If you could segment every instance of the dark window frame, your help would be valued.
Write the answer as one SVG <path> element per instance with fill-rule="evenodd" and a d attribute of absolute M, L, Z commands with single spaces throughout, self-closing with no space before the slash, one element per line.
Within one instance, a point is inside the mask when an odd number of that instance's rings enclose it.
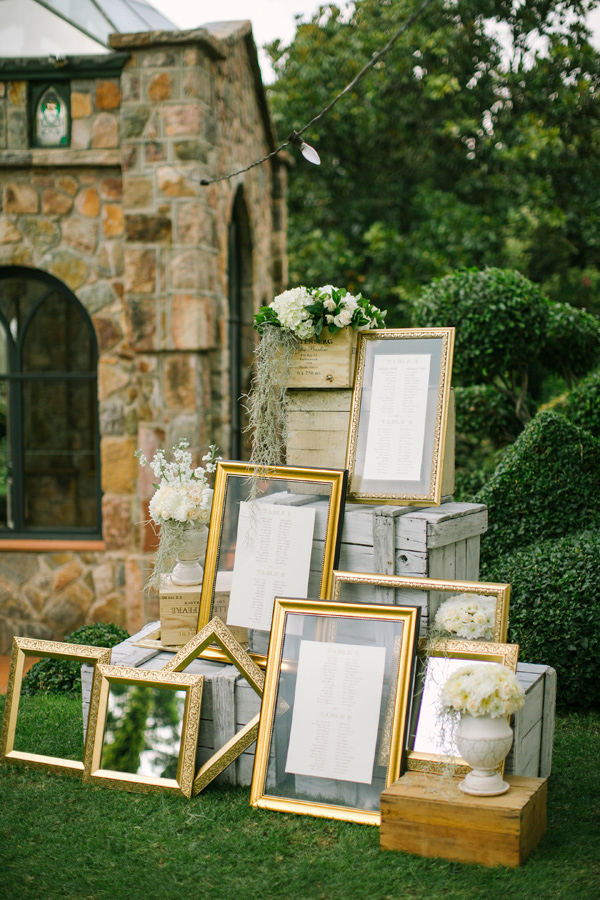
<path fill-rule="evenodd" d="M 8 348 L 8 371 L 0 374 L 0 382 L 8 385 L 8 402 L 7 413 L 10 424 L 10 460 L 9 479 L 10 505 L 12 513 L 13 527 L 0 527 L 0 549 L 2 540 L 27 539 L 88 541 L 102 538 L 102 506 L 98 388 L 98 342 L 90 315 L 71 290 L 61 281 L 50 274 L 38 269 L 16 266 L 1 266 L 0 271 L 0 294 L 3 280 L 14 279 L 36 281 L 48 287 L 28 313 L 15 340 L 3 311 L 0 307 L 0 322 L 6 333 Z M 89 414 L 94 426 L 93 451 L 95 462 L 96 523 L 94 527 L 73 525 L 69 526 L 61 525 L 54 528 L 25 525 L 26 494 L 24 476 L 24 456 L 25 452 L 22 390 L 24 382 L 78 381 L 87 380 L 91 386 L 92 407 Z M 92 359 L 92 369 L 88 372 L 23 372 L 23 349 L 31 322 L 45 300 L 56 293 L 73 305 L 80 316 L 89 336 Z"/>

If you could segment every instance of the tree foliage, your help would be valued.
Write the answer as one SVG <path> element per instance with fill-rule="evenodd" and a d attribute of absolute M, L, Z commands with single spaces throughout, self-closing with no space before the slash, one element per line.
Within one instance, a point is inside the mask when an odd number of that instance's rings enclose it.
<path fill-rule="evenodd" d="M 319 151 L 323 163 L 318 169 L 299 158 L 290 172 L 289 211 L 290 276 L 292 283 L 338 283 L 362 292 L 379 305 L 396 308 L 396 324 L 407 324 L 406 301 L 417 296 L 422 285 L 457 268 L 488 265 L 516 268 L 545 287 L 551 297 L 590 303 L 600 279 L 600 179 L 600 62 L 582 24 L 589 1 L 531 0 L 524 4 L 506 0 L 436 0 L 360 82 L 302 136 Z M 280 135 L 302 127 L 330 102 L 388 40 L 417 5 L 407 0 L 360 0 L 349 6 L 323 5 L 312 21 L 300 23 L 289 47 L 276 42 L 269 47 L 277 78 L 270 90 L 271 110 Z"/>

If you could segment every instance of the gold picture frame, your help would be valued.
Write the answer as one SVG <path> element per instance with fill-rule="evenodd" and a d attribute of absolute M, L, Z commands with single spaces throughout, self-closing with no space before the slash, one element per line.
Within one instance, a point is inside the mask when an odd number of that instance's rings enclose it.
<path fill-rule="evenodd" d="M 413 576 L 381 575 L 377 574 L 346 572 L 333 570 L 332 601 L 355 603 L 359 602 L 401 605 L 413 604 L 422 608 L 427 616 L 428 634 L 440 640 L 471 640 L 498 643 L 505 643 L 507 638 L 510 584 L 431 579 Z M 467 623 L 461 623 L 448 617 L 449 627 L 464 630 L 461 634 L 449 631 L 441 631 L 434 628 L 435 617 L 445 602 L 451 605 L 464 599 L 467 603 L 477 597 L 481 598 L 478 610 L 472 601 L 469 605 Z M 477 614 L 484 619 L 480 626 L 475 619 Z"/>
<path fill-rule="evenodd" d="M 58 773 L 81 777 L 84 770 L 84 761 L 67 759 L 14 749 L 24 670 L 25 657 L 34 657 L 56 659 L 91 664 L 110 663 L 111 649 L 19 637 L 15 636 L 12 643 L 10 666 L 0 744 L 0 757 L 11 763 L 21 763 Z"/>
<path fill-rule="evenodd" d="M 258 473 L 246 463 L 220 461 L 217 466 L 198 622 L 198 632 L 216 615 L 229 627 L 238 641 L 260 667 L 265 668 L 274 596 L 284 581 L 291 596 L 328 598 L 331 589 L 332 573 L 339 555 L 347 476 L 346 470 L 291 467 L 271 467 Z M 219 647 L 207 647 L 202 654 L 205 658 L 223 660 L 224 656 Z"/>
<path fill-rule="evenodd" d="M 191 797 L 195 772 L 195 757 L 198 738 L 204 676 L 139 669 L 123 666 L 98 665 L 91 696 L 86 740 L 83 779 L 84 783 L 101 785 L 111 788 L 145 793 L 166 792 Z M 172 737 L 169 744 L 165 732 L 170 728 Z M 140 721 L 144 723 L 144 729 L 139 728 Z"/>
<path fill-rule="evenodd" d="M 364 331 L 359 334 L 355 381 L 352 400 L 346 463 L 349 472 L 348 499 L 357 502 L 371 502 L 428 506 L 441 504 L 449 409 L 455 328 L 391 329 Z"/>
<path fill-rule="evenodd" d="M 376 825 L 380 824 L 379 798 L 382 790 L 402 775 L 420 612 L 415 607 L 390 607 L 333 603 L 321 600 L 300 600 L 276 598 L 250 797 L 251 805 L 262 808 Z M 391 705 L 393 712 L 391 719 L 385 714 Z"/>
<path fill-rule="evenodd" d="M 245 651 L 218 617 L 215 617 L 182 648 L 177 653 L 160 671 L 165 672 L 179 672 L 183 670 L 211 644 L 218 644 L 225 656 L 238 669 L 261 700 L 263 695 L 265 676 L 263 672 Z M 217 750 L 195 773 L 192 794 L 197 795 L 246 750 L 257 738 L 260 714 L 257 714 L 233 737 L 222 747 Z"/>
<path fill-rule="evenodd" d="M 514 673 L 517 669 L 519 646 L 515 644 L 446 640 L 428 642 L 422 639 L 419 643 L 419 652 L 416 683 L 412 708 L 407 759 L 407 770 L 437 775 L 449 773 L 454 776 L 465 776 L 470 769 L 469 765 L 455 752 L 452 721 L 450 716 L 438 716 L 437 699 L 442 686 L 453 670 L 471 662 L 496 663 L 506 666 Z"/>

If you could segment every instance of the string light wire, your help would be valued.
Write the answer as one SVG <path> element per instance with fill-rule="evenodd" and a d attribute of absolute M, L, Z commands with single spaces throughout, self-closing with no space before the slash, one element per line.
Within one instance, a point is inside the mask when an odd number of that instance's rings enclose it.
<path fill-rule="evenodd" d="M 299 137 L 313 125 L 327 115 L 339 100 L 349 93 L 376 63 L 387 53 L 404 33 L 409 30 L 426 9 L 432 4 L 433 0 L 424 0 L 421 4 L 400 27 L 381 50 L 374 54 L 370 60 L 344 88 L 332 100 L 327 106 L 299 130 L 293 130 L 287 138 L 275 149 L 265 156 L 253 162 L 247 166 L 229 174 L 209 179 L 201 179 L 199 183 L 203 186 L 209 185 L 233 178 L 271 159 L 289 145 L 299 146 L 302 142 Z"/>

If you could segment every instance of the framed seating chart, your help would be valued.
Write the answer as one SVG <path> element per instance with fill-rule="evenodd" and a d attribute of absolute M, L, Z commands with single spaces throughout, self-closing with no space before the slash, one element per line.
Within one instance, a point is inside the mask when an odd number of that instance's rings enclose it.
<path fill-rule="evenodd" d="M 309 596 L 325 598 L 330 595 L 333 569 L 338 559 L 346 484 L 346 471 L 289 467 L 273 467 L 255 477 L 253 467 L 237 462 L 219 462 L 217 468 L 198 623 L 199 631 L 216 615 L 232 630 L 236 639 L 259 665 L 265 666 L 275 596 L 283 595 L 303 598 Z M 224 659 L 219 648 L 207 648 L 202 655 L 209 658 Z"/>
<path fill-rule="evenodd" d="M 379 825 L 380 792 L 402 774 L 409 702 L 412 686 L 420 611 L 412 607 L 386 607 L 276 598 L 250 800 L 257 807 Z M 274 757 L 276 767 L 269 769 L 269 761 Z"/>
<path fill-rule="evenodd" d="M 433 328 L 429 329 L 388 329 L 361 332 L 359 336 L 356 376 L 353 394 L 346 465 L 349 471 L 348 499 L 355 501 L 421 505 L 439 505 L 441 501 L 455 328 Z"/>

